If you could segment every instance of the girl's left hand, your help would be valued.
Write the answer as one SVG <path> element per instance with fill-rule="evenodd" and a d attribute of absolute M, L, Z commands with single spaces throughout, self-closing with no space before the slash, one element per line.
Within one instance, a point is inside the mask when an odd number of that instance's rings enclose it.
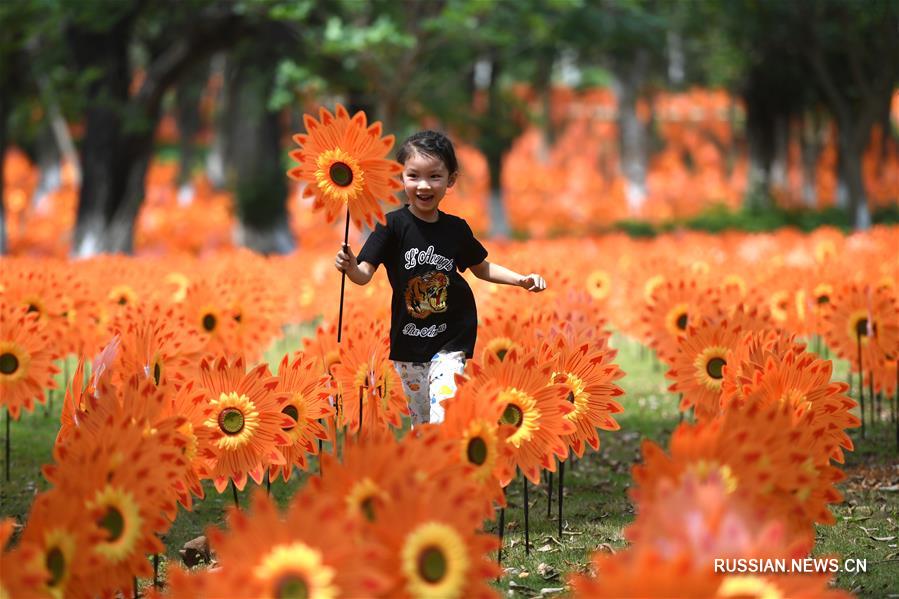
<path fill-rule="evenodd" d="M 521 278 L 518 285 L 529 291 L 534 292 L 538 292 L 543 291 L 546 287 L 546 283 L 542 276 L 536 273 L 532 273 Z"/>

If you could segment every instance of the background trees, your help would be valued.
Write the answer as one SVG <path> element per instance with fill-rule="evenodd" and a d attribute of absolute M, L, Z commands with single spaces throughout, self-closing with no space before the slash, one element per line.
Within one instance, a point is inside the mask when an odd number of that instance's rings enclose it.
<path fill-rule="evenodd" d="M 870 224 L 861 160 L 873 129 L 880 125 L 887 145 L 897 143 L 889 123 L 889 104 L 899 76 L 899 0 L 796 0 L 723 0 L 718 3 L 672 3 L 653 0 L 375 0 L 371 2 L 308 0 L 96 0 L 74 3 L 22 0 L 0 4 L 0 24 L 6 32 L 0 47 L 0 156 L 11 142 L 39 162 L 56 163 L 76 145 L 81 181 L 73 254 L 131 250 L 135 216 L 143 199 L 148 162 L 159 148 L 155 136 L 162 114 L 172 112 L 180 128 L 181 183 L 207 156 L 212 181 L 235 191 L 241 241 L 262 251 L 288 251 L 293 245 L 286 229 L 284 143 L 287 131 L 299 128 L 299 114 L 316 103 L 340 100 L 382 122 L 399 137 L 424 123 L 448 128 L 479 148 L 489 164 L 491 222 L 496 233 L 509 234 L 502 195 L 503 157 L 526 125 L 538 123 L 547 149 L 558 133 L 550 117 L 551 90 L 557 82 L 610 86 L 616 93 L 621 173 L 626 179 L 630 213 L 639 215 L 646 193 L 646 171 L 654 151 L 654 116 L 638 115 L 638 107 L 663 89 L 724 85 L 742 98 L 747 117 L 736 142 L 747 147 L 751 169 L 746 204 L 768 205 L 772 187 L 784 178 L 788 140 L 799 135 L 805 169 L 812 176 L 830 122 L 837 129 L 841 196 L 857 227 Z M 198 111 L 211 77 L 222 81 L 211 111 Z M 192 143 L 199 129 L 214 131 L 204 147 Z M 523 103 L 522 83 L 536 102 Z M 805 200 L 814 205 L 815 187 L 810 185 Z"/>

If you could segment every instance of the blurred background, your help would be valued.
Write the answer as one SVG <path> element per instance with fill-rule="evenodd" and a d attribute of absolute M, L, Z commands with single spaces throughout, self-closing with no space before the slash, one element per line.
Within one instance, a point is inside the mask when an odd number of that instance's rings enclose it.
<path fill-rule="evenodd" d="M 0 248 L 6 255 L 88 256 L 103 252 L 200 254 L 240 245 L 265 253 L 289 253 L 301 246 L 339 240 L 286 176 L 292 134 L 302 131 L 302 114 L 340 103 L 380 121 L 397 139 L 425 126 L 448 131 L 457 144 L 462 170 L 460 182 L 442 208 L 466 218 L 478 234 L 510 238 L 542 238 L 620 230 L 643 236 L 675 228 L 763 230 L 786 225 L 807 229 L 826 224 L 848 229 L 899 219 L 899 0 L 371 0 L 5 0 L 0 7 L 0 153 L 3 160 Z"/>

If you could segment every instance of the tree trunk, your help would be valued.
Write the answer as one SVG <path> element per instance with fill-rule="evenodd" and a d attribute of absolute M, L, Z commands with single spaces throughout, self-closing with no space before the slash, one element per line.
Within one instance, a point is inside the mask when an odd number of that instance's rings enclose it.
<path fill-rule="evenodd" d="M 851 126 L 840 124 L 838 133 L 841 170 L 842 179 L 845 184 L 848 197 L 848 205 L 853 225 L 856 230 L 868 230 L 871 226 L 871 216 L 867 200 L 867 196 L 863 180 L 862 159 L 868 136 L 853 131 Z"/>
<path fill-rule="evenodd" d="M 746 133 L 749 163 L 748 181 L 744 201 L 744 209 L 764 208 L 770 206 L 771 190 L 771 168 L 774 152 L 774 117 L 766 103 L 761 92 L 754 89 L 753 75 L 750 75 L 750 86 L 743 94 L 746 111 Z"/>
<path fill-rule="evenodd" d="M 36 161 L 39 172 L 38 183 L 30 200 L 32 206 L 36 209 L 40 209 L 46 197 L 59 189 L 62 184 L 62 156 L 60 152 L 49 123 L 45 123 L 36 134 L 35 145 Z"/>
<path fill-rule="evenodd" d="M 235 108 L 242 117 L 233 122 L 232 137 L 241 141 L 232 148 L 236 177 L 236 201 L 239 220 L 238 241 L 260 253 L 287 253 L 293 250 L 295 245 L 287 223 L 286 199 L 288 194 L 280 144 L 281 130 L 279 114 L 268 110 L 267 102 L 275 80 L 275 61 L 271 54 L 255 52 L 242 57 L 235 79 Z"/>
<path fill-rule="evenodd" d="M 221 189 L 226 185 L 227 141 L 229 114 L 228 99 L 230 87 L 228 78 L 230 74 L 227 56 L 223 51 L 215 55 L 210 62 L 210 76 L 219 79 L 221 83 L 215 98 L 213 108 L 213 135 L 205 166 L 207 177 L 214 188 Z"/>
<path fill-rule="evenodd" d="M 189 203 L 193 197 L 192 178 L 192 171 L 196 156 L 196 146 L 195 139 L 201 127 L 201 120 L 199 105 L 203 92 L 205 80 L 204 75 L 208 74 L 208 69 L 203 68 L 190 73 L 183 79 L 176 91 L 175 98 L 175 115 L 178 131 L 179 165 L 178 182 L 180 203 Z"/>
<path fill-rule="evenodd" d="M 805 208 L 814 209 L 818 206 L 817 187 L 817 167 L 821 152 L 823 148 L 826 131 L 824 124 L 815 111 L 809 111 L 803 116 L 800 128 L 800 141 L 802 168 L 802 198 Z"/>
<path fill-rule="evenodd" d="M 621 170 L 627 181 L 627 202 L 631 216 L 640 216 L 647 195 L 646 178 L 648 169 L 647 140 L 646 128 L 637 115 L 637 101 L 649 67 L 649 53 L 644 49 L 639 49 L 633 59 L 616 69 L 616 91 L 618 98 L 618 114 L 621 163 Z"/>
<path fill-rule="evenodd" d="M 515 137 L 512 131 L 511 116 L 500 92 L 499 81 L 502 64 L 493 56 L 490 60 L 491 67 L 487 93 L 487 106 L 484 116 L 481 120 L 479 148 L 485 156 L 488 165 L 490 181 L 489 209 L 491 220 L 491 236 L 503 238 L 508 237 L 510 229 L 503 200 L 502 185 L 502 159 Z"/>

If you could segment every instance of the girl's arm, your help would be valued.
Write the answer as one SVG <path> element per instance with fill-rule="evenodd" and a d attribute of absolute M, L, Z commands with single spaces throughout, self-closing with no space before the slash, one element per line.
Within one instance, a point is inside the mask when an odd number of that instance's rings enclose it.
<path fill-rule="evenodd" d="M 359 263 L 349 246 L 345 246 L 337 255 L 335 261 L 335 267 L 340 271 L 346 272 L 347 277 L 354 283 L 358 285 L 365 285 L 370 282 L 373 275 L 377 268 L 377 266 L 364 261 Z"/>
<path fill-rule="evenodd" d="M 546 282 L 540 274 L 533 273 L 526 275 L 522 275 L 498 264 L 494 264 L 486 260 L 478 264 L 470 267 L 471 272 L 478 278 L 493 283 L 519 286 L 533 292 L 538 292 L 546 289 Z"/>

